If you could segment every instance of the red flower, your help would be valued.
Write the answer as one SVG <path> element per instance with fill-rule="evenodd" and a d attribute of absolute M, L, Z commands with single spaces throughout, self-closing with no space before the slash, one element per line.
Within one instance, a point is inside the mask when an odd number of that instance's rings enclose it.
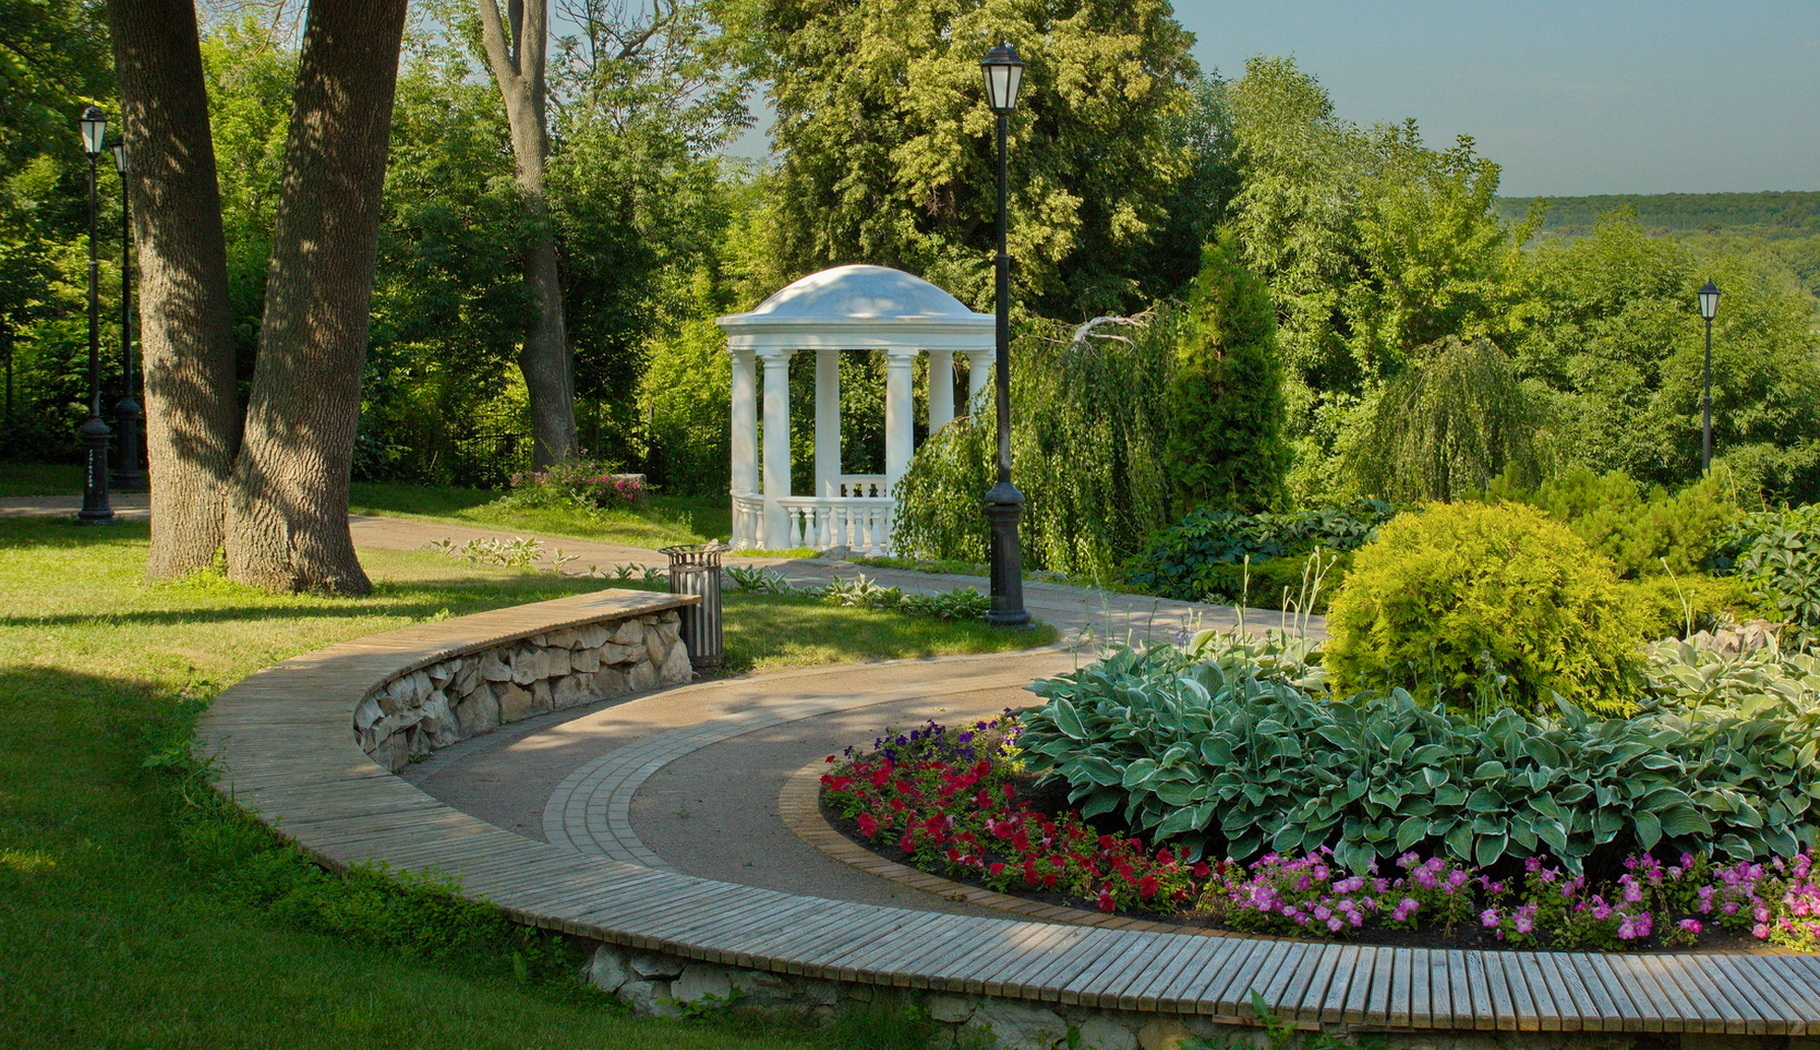
<path fill-rule="evenodd" d="M 1100 892 L 1098 899 L 1098 906 L 1102 911 L 1111 912 L 1115 910 L 1115 903 L 1109 886 L 1105 886 Z"/>
<path fill-rule="evenodd" d="M 1154 897 L 1158 891 L 1158 879 L 1153 875 L 1146 875 L 1139 882 L 1138 886 L 1140 895 L 1146 899 Z"/>
<path fill-rule="evenodd" d="M 879 822 L 869 814 L 861 813 L 857 819 L 860 832 L 868 838 L 875 836 L 880 828 Z"/>

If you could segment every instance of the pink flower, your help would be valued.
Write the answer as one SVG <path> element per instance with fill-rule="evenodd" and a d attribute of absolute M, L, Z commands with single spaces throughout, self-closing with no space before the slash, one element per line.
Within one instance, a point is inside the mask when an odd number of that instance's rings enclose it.
<path fill-rule="evenodd" d="M 1481 913 L 1480 918 L 1482 925 L 1489 928 L 1494 928 L 1500 925 L 1500 916 L 1498 911 L 1492 908 L 1488 908 Z"/>

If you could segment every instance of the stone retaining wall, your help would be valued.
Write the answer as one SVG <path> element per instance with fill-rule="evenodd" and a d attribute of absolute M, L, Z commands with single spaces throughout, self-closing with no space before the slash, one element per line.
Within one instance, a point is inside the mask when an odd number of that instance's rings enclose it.
<path fill-rule="evenodd" d="M 432 751 L 535 714 L 691 681 L 690 657 L 680 635 L 679 614 L 673 609 L 539 633 L 447 659 L 394 676 L 363 698 L 353 712 L 353 729 L 363 750 L 383 767 L 395 772 Z"/>
<path fill-rule="evenodd" d="M 644 1016 L 673 1017 L 721 1011 L 754 1019 L 780 1018 L 821 1024 L 856 1015 L 926 1018 L 933 1025 L 928 1050 L 1200 1050 L 1213 1047 L 1235 1050 L 1281 1046 L 1266 1029 L 1193 1015 L 1093 1008 L 984 995 L 962 995 L 827 979 L 715 964 L 660 952 L 598 942 L 582 977 Z M 1639 1036 L 1623 1033 L 1395 1031 L 1336 1025 L 1324 1026 L 1325 1035 L 1384 1050 L 1769 1050 L 1820 1050 L 1820 1040 L 1804 1037 L 1694 1034 Z M 1308 1045 L 1292 1038 L 1288 1046 Z"/>

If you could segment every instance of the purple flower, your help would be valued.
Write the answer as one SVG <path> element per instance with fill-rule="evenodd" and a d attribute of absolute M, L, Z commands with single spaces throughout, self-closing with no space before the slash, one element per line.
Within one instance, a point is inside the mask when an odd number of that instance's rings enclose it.
<path fill-rule="evenodd" d="M 1483 926 L 1490 928 L 1494 928 L 1500 926 L 1500 916 L 1498 911 L 1492 908 L 1488 908 L 1481 913 L 1480 920 Z"/>

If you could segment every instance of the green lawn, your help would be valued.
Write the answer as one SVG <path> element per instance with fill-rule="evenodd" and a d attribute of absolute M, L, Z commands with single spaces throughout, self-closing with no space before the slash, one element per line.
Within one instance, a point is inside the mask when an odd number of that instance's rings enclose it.
<path fill-rule="evenodd" d="M 351 508 L 354 513 L 391 515 L 422 520 L 622 544 L 652 550 L 669 544 L 701 543 L 731 535 L 730 506 L 727 497 L 679 497 L 653 493 L 649 511 L 501 507 L 498 503 L 502 493 L 484 490 L 382 483 L 356 483 L 351 486 Z"/>
<path fill-rule="evenodd" d="M 42 464 L 9 461 L 0 464 L 0 498 L 26 496 L 82 494 L 84 481 L 84 470 L 80 464 Z"/>
<path fill-rule="evenodd" d="M 575 958 L 551 962 L 546 941 L 538 965 L 509 965 L 499 935 L 442 959 L 401 951 L 399 922 L 447 923 L 456 932 L 473 929 L 414 898 L 374 899 L 372 889 L 325 878 L 217 805 L 184 774 L 181 745 L 194 714 L 224 686 L 269 663 L 322 645 L 439 616 L 554 597 L 600 585 L 510 569 L 473 567 L 423 552 L 363 552 L 377 590 L 366 599 L 269 595 L 213 578 L 153 585 L 142 582 L 147 532 L 142 523 L 92 530 L 42 518 L 0 522 L 0 772 L 0 1046 L 342 1047 L 353 1046 L 676 1048 L 878 1047 L 917 1028 L 898 1019 L 825 1032 L 707 1020 L 660 1022 L 630 1018 L 619 1006 L 568 981 L 535 978 L 573 969 Z M 760 669 L 795 663 L 1001 648 L 1044 639 L 806 604 L 799 599 L 735 595 L 728 598 L 728 652 L 735 665 Z"/>

